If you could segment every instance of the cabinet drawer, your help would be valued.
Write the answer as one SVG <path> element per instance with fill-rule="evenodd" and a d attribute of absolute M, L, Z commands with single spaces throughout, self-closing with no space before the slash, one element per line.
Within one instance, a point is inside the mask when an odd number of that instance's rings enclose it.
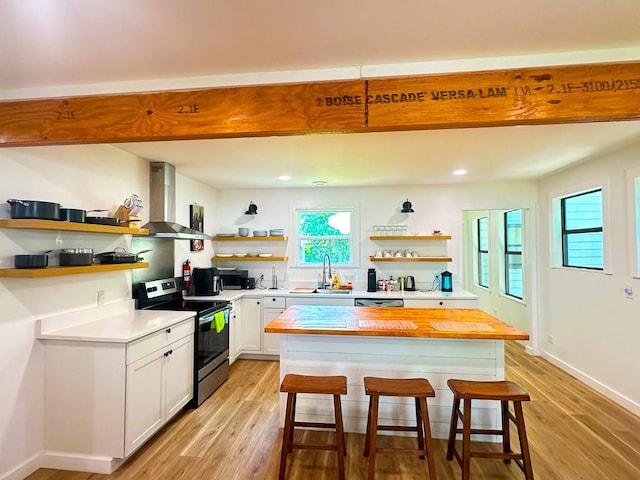
<path fill-rule="evenodd" d="M 271 297 L 263 297 L 263 308 L 285 308 L 286 297 L 282 296 L 273 296 Z"/>
<path fill-rule="evenodd" d="M 431 308 L 467 308 L 469 309 L 478 308 L 478 304 L 476 299 L 424 299 L 404 299 L 404 307 Z"/>
<path fill-rule="evenodd" d="M 164 348 L 171 343 L 186 336 L 194 334 L 194 319 L 192 318 L 175 324 L 167 326 L 155 332 L 133 341 L 127 344 L 127 358 L 126 363 L 129 364 L 157 350 Z"/>

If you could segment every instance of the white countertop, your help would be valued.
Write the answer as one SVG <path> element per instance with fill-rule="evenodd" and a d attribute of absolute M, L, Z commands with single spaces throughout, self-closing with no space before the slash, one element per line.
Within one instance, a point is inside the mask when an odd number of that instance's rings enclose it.
<path fill-rule="evenodd" d="M 196 312 L 174 311 L 137 310 L 131 310 L 95 320 L 49 331 L 39 333 L 38 338 L 42 340 L 63 340 L 96 342 L 127 343 L 164 328 L 194 316 Z"/>
<path fill-rule="evenodd" d="M 450 299 L 454 300 L 465 299 L 477 299 L 477 296 L 464 290 L 456 290 L 452 292 L 432 291 L 381 291 L 371 292 L 355 290 L 348 294 L 330 294 L 308 293 L 291 293 L 290 288 L 281 289 L 223 290 L 219 295 L 213 296 L 193 296 L 185 297 L 191 300 L 201 301 L 222 300 L 232 301 L 242 297 L 285 296 L 299 297 L 336 298 L 362 298 L 381 299 L 388 298 L 419 299 Z"/>

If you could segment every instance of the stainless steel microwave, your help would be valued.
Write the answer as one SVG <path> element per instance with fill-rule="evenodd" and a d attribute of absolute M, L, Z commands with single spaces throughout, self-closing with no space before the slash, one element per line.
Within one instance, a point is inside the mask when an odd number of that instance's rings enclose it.
<path fill-rule="evenodd" d="M 249 285 L 248 274 L 248 270 L 227 270 L 225 271 L 219 271 L 219 276 L 220 274 L 222 280 L 223 290 L 232 290 L 247 289 Z"/>

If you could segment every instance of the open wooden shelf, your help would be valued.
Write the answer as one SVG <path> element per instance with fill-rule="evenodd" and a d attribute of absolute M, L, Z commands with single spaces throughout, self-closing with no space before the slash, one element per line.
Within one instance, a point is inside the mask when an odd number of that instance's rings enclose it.
<path fill-rule="evenodd" d="M 0 228 L 23 229 L 48 230 L 97 233 L 118 234 L 127 234 L 144 236 L 149 234 L 148 229 L 144 229 L 119 226 L 114 226 L 93 224 L 50 220 L 26 219 L 0 219 Z"/>
<path fill-rule="evenodd" d="M 385 240 L 400 241 L 405 240 L 409 241 L 420 240 L 449 240 L 452 238 L 451 235 L 420 235 L 418 236 L 369 236 L 370 240 Z"/>
<path fill-rule="evenodd" d="M 410 258 L 402 257 L 380 257 L 370 256 L 369 259 L 373 262 L 442 262 L 444 263 L 453 261 L 451 257 L 414 257 Z"/>
<path fill-rule="evenodd" d="M 228 237 L 217 237 L 215 236 L 211 239 L 216 242 L 226 242 L 233 241 L 231 242 L 244 241 L 260 241 L 258 242 L 267 241 L 287 241 L 289 237 L 285 236 L 270 236 L 258 237 L 252 236 L 242 237 L 238 236 Z"/>
<path fill-rule="evenodd" d="M 289 257 L 279 257 L 275 256 L 269 257 L 223 257 L 214 256 L 210 259 L 215 262 L 280 262 L 287 261 Z"/>
<path fill-rule="evenodd" d="M 0 277 L 17 278 L 39 278 L 61 276 L 69 275 L 106 272 L 148 268 L 150 263 L 142 262 L 137 263 L 111 264 L 98 264 L 86 266 L 54 266 L 43 268 L 25 269 L 5 268 L 0 270 Z"/>

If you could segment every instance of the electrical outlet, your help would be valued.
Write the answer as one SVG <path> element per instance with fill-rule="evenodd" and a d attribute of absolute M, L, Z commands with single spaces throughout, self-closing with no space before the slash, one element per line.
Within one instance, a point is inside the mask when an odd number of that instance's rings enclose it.
<path fill-rule="evenodd" d="M 554 342 L 554 336 L 552 335 L 548 335 L 547 340 L 549 344 L 553 344 Z"/>
<path fill-rule="evenodd" d="M 624 288 L 624 293 L 626 298 L 629 299 L 633 299 L 634 297 L 633 293 L 633 289 L 631 285 L 626 285 Z"/>
<path fill-rule="evenodd" d="M 97 305 L 104 305 L 104 297 L 105 293 L 104 290 L 102 290 L 97 292 Z"/>

